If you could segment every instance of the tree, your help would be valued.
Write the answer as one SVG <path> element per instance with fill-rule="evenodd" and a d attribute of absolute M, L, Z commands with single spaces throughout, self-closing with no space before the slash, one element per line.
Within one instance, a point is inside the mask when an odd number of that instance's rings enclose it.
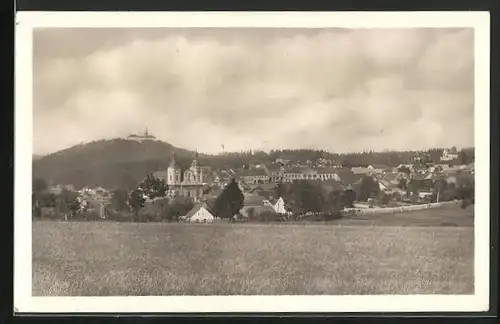
<path fill-rule="evenodd" d="M 128 199 L 129 197 L 127 190 L 123 189 L 118 189 L 114 191 L 113 190 L 111 197 L 110 203 L 114 210 L 119 211 L 129 211 Z"/>
<path fill-rule="evenodd" d="M 362 178 L 358 194 L 358 199 L 361 201 L 365 201 L 369 199 L 369 198 L 373 198 L 377 196 L 380 191 L 380 188 L 378 184 L 374 179 L 374 178 L 370 176 L 366 176 Z"/>
<path fill-rule="evenodd" d="M 178 220 L 180 216 L 186 215 L 194 206 L 194 205 L 191 200 L 183 198 L 184 197 L 177 197 L 177 198 L 173 200 L 170 204 L 166 206 L 163 213 L 163 217 L 167 219 L 169 222 Z"/>
<path fill-rule="evenodd" d="M 247 215 L 249 220 L 251 221 L 254 220 L 256 215 L 255 210 L 254 208 L 249 208 L 247 211 Z"/>
<path fill-rule="evenodd" d="M 278 183 L 274 189 L 274 193 L 276 198 L 284 197 L 287 194 L 286 185 L 281 183 Z"/>
<path fill-rule="evenodd" d="M 33 178 L 32 185 L 32 189 L 33 193 L 37 194 L 42 192 L 46 190 L 47 188 L 47 184 L 44 179 L 40 178 Z"/>
<path fill-rule="evenodd" d="M 40 200 L 43 198 L 41 196 L 45 194 L 45 190 L 47 189 L 47 185 L 44 179 L 40 178 L 33 178 L 32 185 L 32 212 L 34 217 L 39 218 L 41 217 L 41 208 L 43 205 Z"/>
<path fill-rule="evenodd" d="M 349 208 L 353 208 L 354 206 L 354 202 L 356 198 L 356 194 L 353 190 L 347 189 L 349 190 L 345 190 L 342 195 L 342 209 L 346 207 Z"/>
<path fill-rule="evenodd" d="M 400 178 L 398 181 L 398 188 L 402 190 L 406 190 L 407 188 L 407 180 L 404 178 Z"/>
<path fill-rule="evenodd" d="M 380 205 L 385 205 L 389 204 L 391 200 L 391 196 L 382 191 L 381 191 L 378 196 L 378 199 L 377 199 Z"/>
<path fill-rule="evenodd" d="M 159 179 L 155 177 L 151 174 L 148 174 L 147 176 L 139 186 L 139 190 L 150 199 L 153 200 L 157 198 L 165 197 L 168 187 L 163 179 Z"/>
<path fill-rule="evenodd" d="M 63 213 L 65 219 L 69 218 L 71 219 L 80 209 L 80 203 L 78 199 L 78 193 L 65 189 L 57 196 L 55 204 L 57 209 L 60 213 Z"/>
<path fill-rule="evenodd" d="M 139 213 L 140 209 L 144 207 L 145 199 L 144 195 L 138 188 L 130 193 L 128 200 L 129 205 L 132 209 L 134 211 L 135 221 L 138 221 Z"/>
<path fill-rule="evenodd" d="M 418 197 L 418 195 L 421 189 L 422 189 L 421 186 L 422 181 L 420 181 L 412 179 L 412 180 L 409 181 L 407 187 L 407 195 L 411 197 Z M 412 201 L 416 202 L 417 199 L 416 198 Z"/>
<path fill-rule="evenodd" d="M 233 180 L 225 187 L 221 193 L 217 198 L 214 205 L 214 212 L 218 217 L 225 218 L 233 219 L 233 216 L 241 210 L 243 206 L 244 201 L 244 197 L 242 192 L 239 187 L 235 179 L 231 179 Z"/>
<path fill-rule="evenodd" d="M 401 172 L 407 174 L 408 176 L 411 172 L 410 168 L 407 167 L 407 166 L 403 166 L 399 168 L 398 167 L 398 172 Z"/>
<path fill-rule="evenodd" d="M 290 194 L 289 196 L 291 207 L 293 212 L 297 213 L 312 212 L 320 212 L 325 210 L 328 206 L 326 196 L 322 187 L 318 184 L 310 181 L 304 180 L 298 180 L 293 182 L 289 190 Z"/>
<path fill-rule="evenodd" d="M 465 165 L 470 163 L 471 161 L 471 160 L 467 154 L 464 150 L 463 150 L 459 152 L 459 156 L 460 164 Z"/>
<path fill-rule="evenodd" d="M 447 183 L 445 179 L 438 179 L 434 184 L 434 190 L 436 193 L 436 202 L 438 202 L 442 200 L 442 194 L 447 188 Z"/>

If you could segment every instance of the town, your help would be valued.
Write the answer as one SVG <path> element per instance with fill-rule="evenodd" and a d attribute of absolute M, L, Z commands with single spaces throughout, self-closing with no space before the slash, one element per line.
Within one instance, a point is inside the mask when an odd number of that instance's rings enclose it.
<path fill-rule="evenodd" d="M 75 189 L 71 184 L 49 184 L 43 179 L 33 179 L 33 217 L 39 219 L 133 221 L 137 222 L 172 221 L 211 223 L 222 218 L 240 222 L 318 220 L 326 220 L 362 214 L 392 213 L 436 207 L 448 202 L 461 201 L 463 208 L 474 203 L 474 165 L 473 158 L 466 162 L 461 156 L 461 152 L 454 147 L 442 150 L 439 163 L 431 163 L 425 152 L 414 156 L 407 164 L 385 165 L 348 166 L 323 158 L 304 163 L 278 158 L 272 163 L 249 163 L 238 168 L 217 169 L 199 164 L 198 152 L 193 155 L 191 165 L 184 169 L 177 161 L 175 152 L 171 157 L 167 168 L 144 175 L 144 179 L 133 191 L 117 188 L 87 187 Z M 133 135 L 128 139 L 139 142 L 155 139 L 145 131 L 145 136 Z"/>

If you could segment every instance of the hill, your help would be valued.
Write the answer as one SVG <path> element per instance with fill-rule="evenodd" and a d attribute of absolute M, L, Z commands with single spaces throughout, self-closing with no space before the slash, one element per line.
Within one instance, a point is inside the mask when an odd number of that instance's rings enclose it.
<path fill-rule="evenodd" d="M 150 172 L 167 167 L 174 152 L 181 165 L 187 165 L 192 159 L 195 153 L 187 150 L 175 147 L 170 144 L 159 141 L 147 141 L 139 142 L 122 139 L 114 139 L 110 140 L 103 140 L 77 145 L 61 151 L 40 158 L 33 161 L 33 176 L 42 178 L 53 183 L 71 184 L 77 188 L 88 186 L 101 186 L 107 188 L 131 188 L 135 186 Z"/>

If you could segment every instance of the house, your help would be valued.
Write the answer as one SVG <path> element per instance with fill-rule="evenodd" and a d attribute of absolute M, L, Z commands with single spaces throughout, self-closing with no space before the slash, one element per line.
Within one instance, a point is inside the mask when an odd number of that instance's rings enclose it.
<path fill-rule="evenodd" d="M 444 149 L 442 155 L 440 159 L 442 161 L 452 161 L 458 159 L 459 155 L 457 149 L 454 147 L 450 148 L 452 149 Z"/>
<path fill-rule="evenodd" d="M 264 201 L 268 200 L 264 197 L 259 195 L 251 194 L 244 194 L 244 206 L 260 206 L 264 205 Z"/>
<path fill-rule="evenodd" d="M 275 163 L 279 164 L 283 166 L 285 166 L 289 164 L 290 162 L 290 160 L 286 160 L 281 158 L 279 158 L 275 160 Z"/>
<path fill-rule="evenodd" d="M 274 164 L 264 165 L 264 168 L 268 175 L 271 182 L 283 182 L 284 172 L 285 169 L 283 164 L 277 163 L 272 163 Z"/>
<path fill-rule="evenodd" d="M 198 203 L 184 216 L 181 219 L 187 222 L 206 223 L 211 223 L 215 220 L 215 216 L 210 213 L 206 204 L 202 203 Z"/>
<path fill-rule="evenodd" d="M 283 214 L 287 214 L 290 213 L 286 210 L 285 205 L 283 198 L 279 197 L 281 198 L 268 200 L 263 200 L 262 204 L 265 206 L 271 207 L 275 213 Z"/>
<path fill-rule="evenodd" d="M 373 174 L 383 173 L 388 167 L 384 165 L 380 165 L 374 164 L 375 165 L 370 165 L 366 168 L 370 171 L 367 172 Z"/>
<path fill-rule="evenodd" d="M 244 205 L 239 213 L 245 218 L 250 218 L 253 216 L 257 216 L 260 214 L 265 212 L 274 213 L 276 212 L 273 204 L 269 200 L 264 197 L 258 195 L 246 194 L 244 197 Z"/>
<path fill-rule="evenodd" d="M 276 213 L 282 214 L 286 214 L 288 213 L 285 207 L 285 203 L 282 197 L 280 197 L 280 198 L 273 202 L 270 202 L 273 204 L 273 208 Z"/>
<path fill-rule="evenodd" d="M 252 170 L 246 170 L 242 171 L 237 175 L 239 179 L 243 182 L 247 184 L 251 184 L 268 183 L 270 178 L 267 172 L 263 169 L 256 169 Z"/>
<path fill-rule="evenodd" d="M 267 183 L 263 184 L 249 185 L 250 189 L 246 192 L 265 197 L 270 197 L 274 196 L 275 192 L 276 184 L 274 183 Z"/>
<path fill-rule="evenodd" d="M 386 181 L 387 183 L 391 184 L 395 184 L 395 185 L 399 184 L 402 179 L 406 179 L 406 174 L 401 172 L 392 172 L 388 173 L 377 175 L 377 179 Z"/>
<path fill-rule="evenodd" d="M 283 182 L 292 182 L 296 180 L 322 180 L 320 181 L 335 180 L 340 181 L 341 177 L 338 173 L 340 169 L 335 168 L 331 167 L 325 167 L 315 168 L 303 166 L 295 167 L 288 168 L 283 171 Z"/>
<path fill-rule="evenodd" d="M 423 190 L 418 192 L 419 198 L 424 199 L 432 196 L 433 194 L 433 192 L 429 190 Z"/>
<path fill-rule="evenodd" d="M 356 174 L 364 174 L 362 175 L 369 174 L 371 172 L 371 171 L 372 170 L 367 167 L 352 167 L 351 170 Z"/>
<path fill-rule="evenodd" d="M 292 167 L 286 169 L 283 174 L 283 182 L 292 182 L 296 180 L 299 180 L 304 179 L 303 174 L 303 167 Z"/>
<path fill-rule="evenodd" d="M 332 179 L 338 181 L 342 180 L 341 179 L 339 175 L 337 173 L 338 169 L 337 168 L 329 167 L 323 167 L 318 169 L 319 178 L 324 181 L 324 180 L 328 180 Z"/>
<path fill-rule="evenodd" d="M 203 196 L 206 198 L 215 198 L 219 196 L 222 192 L 222 188 L 220 186 L 216 185 L 212 185 L 210 186 L 205 186 L 203 190 Z"/>

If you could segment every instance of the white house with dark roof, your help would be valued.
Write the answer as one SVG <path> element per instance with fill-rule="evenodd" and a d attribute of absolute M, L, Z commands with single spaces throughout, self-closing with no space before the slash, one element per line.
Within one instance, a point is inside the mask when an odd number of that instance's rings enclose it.
<path fill-rule="evenodd" d="M 183 217 L 181 218 L 182 220 L 187 222 L 204 223 L 211 223 L 215 220 L 215 216 L 210 213 L 206 204 L 202 203 L 198 203 Z"/>
<path fill-rule="evenodd" d="M 282 197 L 281 197 L 274 201 L 270 201 L 270 203 L 272 206 L 275 212 L 281 214 L 286 214 L 288 213 L 285 207 L 285 203 Z"/>

